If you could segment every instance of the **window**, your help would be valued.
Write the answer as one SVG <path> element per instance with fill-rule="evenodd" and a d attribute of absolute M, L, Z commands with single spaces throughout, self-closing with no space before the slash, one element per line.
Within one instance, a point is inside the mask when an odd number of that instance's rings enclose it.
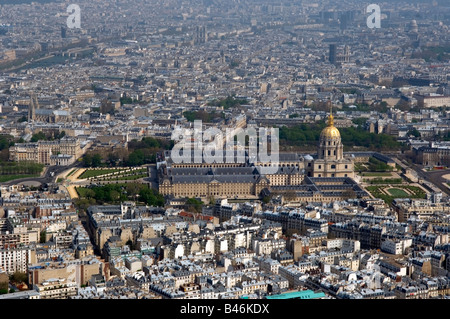
<path fill-rule="evenodd" d="M 332 164 L 331 167 L 333 169 L 337 168 L 336 167 L 336 165 Z"/>

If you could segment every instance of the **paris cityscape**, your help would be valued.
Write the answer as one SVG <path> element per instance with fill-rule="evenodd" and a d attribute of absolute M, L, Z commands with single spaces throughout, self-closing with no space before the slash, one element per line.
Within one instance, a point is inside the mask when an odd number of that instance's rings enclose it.
<path fill-rule="evenodd" d="M 236 310 L 229 303 L 222 309 L 185 303 L 180 314 L 245 313 L 272 312 L 264 301 L 278 300 L 353 299 L 450 299 L 450 2 L 446 0 L 398 0 L 379 2 L 349 0 L 0 0 L 0 299 L 98 299 L 259 300 L 263 303 Z"/>

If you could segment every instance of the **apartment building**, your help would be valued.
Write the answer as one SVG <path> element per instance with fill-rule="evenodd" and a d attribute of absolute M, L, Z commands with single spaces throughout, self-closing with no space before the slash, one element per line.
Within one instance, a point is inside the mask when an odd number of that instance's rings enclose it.
<path fill-rule="evenodd" d="M 26 273 L 28 268 L 28 265 L 36 262 L 36 253 L 34 249 L 29 247 L 21 247 L 19 248 L 4 248 L 0 249 L 0 267 L 9 274 L 13 274 L 14 272 L 18 271 Z"/>
<path fill-rule="evenodd" d="M 34 288 L 40 295 L 40 299 L 67 299 L 72 296 L 76 296 L 78 292 L 78 287 L 77 283 L 68 281 L 64 279 L 50 279 L 48 280 L 41 283 L 43 284 L 35 284 Z"/>
<path fill-rule="evenodd" d="M 89 281 L 93 275 L 104 273 L 104 264 L 94 256 L 83 259 L 64 262 L 58 261 L 34 263 L 29 265 L 27 270 L 29 283 L 34 285 L 41 284 L 51 279 L 56 278 L 64 279 L 70 282 L 74 282 L 79 286 L 88 284 Z"/>

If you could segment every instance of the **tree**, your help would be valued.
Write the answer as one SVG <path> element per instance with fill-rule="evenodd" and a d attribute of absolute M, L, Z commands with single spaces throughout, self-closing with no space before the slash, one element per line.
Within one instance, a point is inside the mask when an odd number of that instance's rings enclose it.
<path fill-rule="evenodd" d="M 32 135 L 32 138 L 29 140 L 32 142 L 36 142 L 42 140 L 48 140 L 47 136 L 41 131 L 37 133 Z"/>
<path fill-rule="evenodd" d="M 62 139 L 66 134 L 66 132 L 64 131 L 59 132 L 61 133 L 56 133 L 54 137 L 56 139 Z"/>
<path fill-rule="evenodd" d="M 113 202 L 115 202 L 119 200 L 120 198 L 120 193 L 114 190 L 113 189 L 110 193 L 110 197 Z"/>
<path fill-rule="evenodd" d="M 133 243 L 131 239 L 128 239 L 125 244 L 126 246 L 127 244 L 130 248 L 130 250 L 133 245 Z"/>
<path fill-rule="evenodd" d="M 95 194 L 96 195 L 94 190 L 90 189 L 87 189 L 84 194 L 85 197 L 89 199 L 91 198 L 95 198 Z"/>
<path fill-rule="evenodd" d="M 45 243 L 46 241 L 46 230 L 42 230 L 40 233 L 40 243 Z"/>
<path fill-rule="evenodd" d="M 164 206 L 164 197 L 155 190 L 151 189 L 147 187 L 142 187 L 139 193 L 140 199 L 140 200 L 148 205 L 153 206 L 161 207 Z"/>
<path fill-rule="evenodd" d="M 185 210 L 195 213 L 200 213 L 202 212 L 203 202 L 194 198 L 188 198 L 184 206 Z"/>
<path fill-rule="evenodd" d="M 120 98 L 120 101 L 121 105 L 127 104 L 131 104 L 133 103 L 133 99 L 130 97 L 129 97 L 124 96 Z"/>
<path fill-rule="evenodd" d="M 112 153 L 108 153 L 107 160 L 110 165 L 111 166 L 116 167 L 120 159 L 119 158 L 118 154 L 114 152 L 110 152 Z"/>
<path fill-rule="evenodd" d="M 22 282 L 27 283 L 28 279 L 28 277 L 27 273 L 22 272 L 18 271 L 15 271 L 11 276 L 10 280 L 14 282 L 20 283 Z"/>
<path fill-rule="evenodd" d="M 408 111 L 410 110 L 410 106 L 407 100 L 403 99 L 402 99 L 397 103 L 396 108 L 397 108 L 402 111 Z"/>
<path fill-rule="evenodd" d="M 140 188 L 141 190 L 140 184 L 136 183 L 127 183 L 126 187 L 126 191 L 128 196 L 133 198 L 135 199 L 137 194 L 139 194 Z"/>
<path fill-rule="evenodd" d="M 86 167 L 91 167 L 92 165 L 92 155 L 88 154 L 85 154 L 83 158 L 83 166 Z"/>
<path fill-rule="evenodd" d="M 4 281 L 0 282 L 0 294 L 4 294 L 8 292 L 8 280 L 5 281 L 3 282 Z"/>
<path fill-rule="evenodd" d="M 74 203 L 77 208 L 83 210 L 87 210 L 87 208 L 91 206 L 96 204 L 96 200 L 93 198 L 89 199 L 85 198 L 76 198 L 75 200 L 74 198 Z"/>
<path fill-rule="evenodd" d="M 91 166 L 93 167 L 97 167 L 101 166 L 102 160 L 102 156 L 99 154 L 97 153 L 93 155 L 92 160 Z"/>
<path fill-rule="evenodd" d="M 416 128 L 412 128 L 414 129 L 409 130 L 407 134 L 407 136 L 412 136 L 418 138 L 422 135 L 420 133 Z"/>
<path fill-rule="evenodd" d="M 144 164 L 144 154 L 142 150 L 136 150 L 130 154 L 127 162 L 129 166 L 139 166 Z"/>
<path fill-rule="evenodd" d="M 99 111 L 104 114 L 110 113 L 108 114 L 114 114 L 115 110 L 114 106 L 111 101 L 107 99 L 103 99 L 101 103 Z"/>
<path fill-rule="evenodd" d="M 366 125 L 367 119 L 368 118 L 356 118 L 352 119 L 352 122 L 357 125 L 363 127 L 364 127 L 365 123 Z"/>
<path fill-rule="evenodd" d="M 297 198 L 296 191 L 294 190 L 286 190 L 282 193 L 282 197 L 283 195 L 285 201 L 293 201 Z"/>
<path fill-rule="evenodd" d="M 22 116 L 22 117 L 18 119 L 18 123 L 26 122 L 28 120 L 26 116 Z"/>
<path fill-rule="evenodd" d="M 342 197 L 346 200 L 350 199 L 354 199 L 357 198 L 356 193 L 353 189 L 348 189 L 346 190 L 342 193 Z"/>

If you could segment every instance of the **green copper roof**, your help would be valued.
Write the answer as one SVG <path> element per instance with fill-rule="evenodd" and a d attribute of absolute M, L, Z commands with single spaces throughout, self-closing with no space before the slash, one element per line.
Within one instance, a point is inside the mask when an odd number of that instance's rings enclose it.
<path fill-rule="evenodd" d="M 325 293 L 321 292 L 316 293 L 311 290 L 307 290 L 303 291 L 298 291 L 280 294 L 278 295 L 267 296 L 266 299 L 313 299 L 325 297 Z"/>

